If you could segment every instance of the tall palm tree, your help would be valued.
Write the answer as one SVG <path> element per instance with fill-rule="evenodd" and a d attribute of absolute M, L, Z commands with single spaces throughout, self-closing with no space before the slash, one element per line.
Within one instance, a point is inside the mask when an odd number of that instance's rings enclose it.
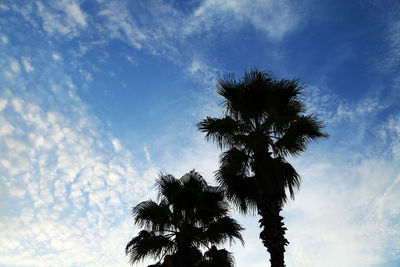
<path fill-rule="evenodd" d="M 224 116 L 220 118 L 214 118 L 208 117 L 198 124 L 199 130 L 206 133 L 206 139 L 216 142 L 220 148 L 225 150 L 220 156 L 220 166 L 216 174 L 216 179 L 220 186 L 224 190 L 229 201 L 245 214 L 257 212 L 261 217 L 259 221 L 262 229 L 260 238 L 270 254 L 271 267 L 284 266 L 284 256 L 285 246 L 288 242 L 284 235 L 286 230 L 280 212 L 289 195 L 293 198 L 295 189 L 300 186 L 300 177 L 293 167 L 285 160 L 285 156 L 298 155 L 305 151 L 311 141 L 328 136 L 321 131 L 324 126 L 314 114 L 305 115 L 306 107 L 300 96 L 305 86 L 298 80 L 277 80 L 269 73 L 255 69 L 246 73 L 243 78 L 237 81 L 229 73 L 217 82 L 217 93 L 224 98 L 222 109 Z"/>
<path fill-rule="evenodd" d="M 126 245 L 126 252 L 132 264 L 141 261 L 146 257 L 159 258 L 159 263 L 152 266 L 170 266 L 177 267 L 200 266 L 210 260 L 208 256 L 201 253 L 200 248 L 209 248 L 213 245 L 219 245 L 228 240 L 232 242 L 237 239 L 244 243 L 240 232 L 243 228 L 233 219 L 228 216 L 228 207 L 221 190 L 216 187 L 208 186 L 205 180 L 194 170 L 177 179 L 170 175 L 160 175 L 156 182 L 159 203 L 150 200 L 142 202 L 132 209 L 132 214 L 136 225 L 144 229 Z M 209 250 L 216 255 L 223 256 L 224 250 Z M 226 266 L 229 266 L 231 258 L 226 255 Z"/>

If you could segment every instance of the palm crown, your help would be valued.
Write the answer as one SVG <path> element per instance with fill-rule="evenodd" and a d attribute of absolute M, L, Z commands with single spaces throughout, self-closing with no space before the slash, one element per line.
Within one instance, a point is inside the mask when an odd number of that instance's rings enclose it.
<path fill-rule="evenodd" d="M 282 188 L 288 188 L 291 197 L 295 196 L 294 191 L 300 184 L 300 178 L 294 169 L 283 157 L 290 155 L 297 155 L 304 152 L 310 142 L 315 139 L 328 136 L 321 132 L 322 124 L 314 115 L 304 115 L 306 108 L 300 97 L 304 86 L 297 80 L 276 80 L 270 73 L 254 70 L 246 73 L 241 81 L 236 81 L 232 75 L 227 75 L 217 83 L 217 92 L 225 99 L 221 107 L 225 115 L 221 118 L 214 118 L 208 117 L 197 125 L 201 131 L 206 132 L 206 139 L 215 141 L 221 148 L 228 148 L 220 157 L 221 166 L 217 173 L 217 179 L 221 186 L 227 190 L 228 198 L 236 204 L 240 210 L 246 212 L 250 208 L 256 208 L 256 202 L 258 189 L 279 191 L 280 197 L 284 202 L 287 198 L 286 193 Z M 269 169 L 269 175 L 256 175 L 263 172 L 257 165 L 257 160 L 268 163 Z M 246 187 L 250 190 L 242 190 Z"/>
<path fill-rule="evenodd" d="M 214 118 L 208 117 L 198 124 L 199 130 L 206 133 L 206 139 L 215 141 L 221 149 L 226 149 L 220 156 L 220 166 L 216 173 L 216 179 L 230 201 L 244 213 L 257 211 L 261 218 L 259 222 L 263 229 L 260 236 L 271 255 L 271 266 L 284 266 L 283 254 L 288 241 L 284 238 L 285 228 L 280 214 L 283 204 L 288 199 L 287 192 L 293 198 L 295 189 L 300 186 L 300 178 L 296 171 L 284 158 L 290 155 L 298 155 L 305 151 L 310 142 L 319 138 L 328 136 L 320 130 L 324 127 L 315 115 L 305 115 L 306 107 L 300 96 L 304 86 L 299 80 L 277 80 L 269 73 L 255 69 L 245 73 L 244 77 L 237 82 L 232 75 L 227 75 L 217 82 L 217 91 L 224 99 L 222 110 L 225 115 L 221 118 Z"/>
<path fill-rule="evenodd" d="M 148 256 L 165 260 L 173 261 L 173 266 L 199 266 L 206 263 L 212 261 L 207 255 L 219 255 L 223 257 L 231 264 L 230 254 L 223 250 L 211 250 L 203 257 L 199 249 L 221 244 L 227 240 L 233 241 L 237 239 L 243 242 L 240 232 L 243 228 L 233 219 L 229 217 L 227 204 L 223 200 L 223 193 L 215 187 L 208 186 L 204 179 L 197 172 L 191 171 L 178 180 L 171 175 L 160 175 L 156 182 L 158 193 L 159 203 L 150 200 L 142 202 L 132 209 L 132 214 L 136 225 L 145 228 L 126 245 L 126 252 L 130 257 L 131 263 L 139 262 Z"/>

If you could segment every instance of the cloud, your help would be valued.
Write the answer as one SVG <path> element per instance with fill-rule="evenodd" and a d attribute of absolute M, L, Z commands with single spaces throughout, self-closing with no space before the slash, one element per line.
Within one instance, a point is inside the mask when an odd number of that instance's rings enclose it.
<path fill-rule="evenodd" d="M 386 103 L 382 101 L 381 90 L 378 90 L 363 96 L 354 102 L 346 99 L 342 99 L 330 89 L 323 86 L 312 86 L 307 87 L 304 95 L 305 101 L 308 105 L 308 111 L 317 114 L 322 121 L 329 125 L 333 125 L 345 122 L 360 122 L 360 119 L 364 119 L 369 120 L 384 110 L 390 107 L 390 103 Z"/>
<path fill-rule="evenodd" d="M 9 41 L 7 37 L 8 36 L 3 35 L 2 34 L 0 38 L 3 44 L 7 44 Z"/>
<path fill-rule="evenodd" d="M 400 188 L 396 175 L 400 172 L 395 163 L 400 159 L 390 160 L 383 160 L 380 153 L 374 157 L 363 157 L 356 165 L 351 154 L 339 160 L 330 155 L 331 163 L 326 163 L 318 168 L 314 163 L 311 168 L 302 167 L 308 163 L 299 164 L 298 168 L 303 178 L 303 185 L 295 202 L 286 208 L 287 225 L 289 230 L 288 237 L 291 242 L 288 253 L 290 263 L 294 266 L 360 266 L 383 263 L 390 259 L 398 258 L 399 245 L 396 240 L 400 238 L 400 232 L 396 226 L 399 219 L 400 206 L 385 195 L 395 196 Z M 344 163 L 345 159 L 349 161 L 349 164 Z"/>
<path fill-rule="evenodd" d="M 397 15 L 400 9 L 398 3 L 392 3 L 392 9 L 388 10 L 383 10 L 379 13 L 380 15 L 384 14 L 385 27 L 383 33 L 383 45 L 382 50 L 384 50 L 379 53 L 379 57 L 375 63 L 374 66 L 377 71 L 381 72 L 383 71 L 387 73 L 395 73 L 397 68 L 399 67 L 400 57 L 400 21 Z M 381 8 L 381 6 L 374 3 L 373 9 Z"/>
<path fill-rule="evenodd" d="M 86 15 L 81 9 L 79 4 L 73 0 L 65 0 L 61 1 L 52 1 L 44 3 L 40 2 L 36 2 L 37 13 L 40 17 L 42 21 L 43 28 L 50 34 L 59 34 L 70 37 L 74 37 L 80 34 L 81 29 L 87 27 Z"/>
<path fill-rule="evenodd" d="M 209 86 L 214 84 L 217 78 L 217 76 L 220 71 L 216 68 L 198 59 L 194 58 L 191 63 L 189 67 L 187 69 L 190 74 L 195 77 L 199 78 L 203 84 Z"/>
<path fill-rule="evenodd" d="M 398 63 L 400 58 L 400 21 L 396 21 L 392 26 L 390 30 L 389 38 L 390 42 L 391 50 L 392 56 L 393 54 L 392 63 L 394 64 Z"/>
<path fill-rule="evenodd" d="M 18 62 L 19 61 L 15 61 L 17 60 L 12 59 L 10 65 L 11 71 L 15 73 L 18 73 L 20 70 L 20 66 Z"/>
<path fill-rule="evenodd" d="M 113 140 L 112 138 L 112 143 L 114 147 L 115 151 L 119 152 L 121 149 L 121 145 L 119 140 L 115 138 Z"/>
<path fill-rule="evenodd" d="M 58 39 L 63 38 L 79 48 L 68 51 L 74 58 L 71 63 L 80 70 L 82 76 L 89 82 L 93 81 L 93 76 L 89 73 L 96 67 L 85 65 L 81 59 L 90 50 L 105 46 L 113 40 L 120 40 L 135 49 L 165 58 L 179 66 L 190 75 L 200 77 L 205 83 L 215 79 L 218 67 L 212 66 L 207 58 L 202 55 L 198 40 L 206 35 L 198 35 L 209 30 L 234 32 L 247 25 L 251 25 L 260 32 L 266 33 L 265 37 L 272 40 L 279 40 L 297 27 L 302 12 L 298 12 L 298 5 L 289 4 L 285 1 L 277 3 L 273 1 L 226 1 L 222 0 L 212 1 L 207 0 L 200 2 L 199 6 L 185 10 L 179 10 L 173 4 L 158 0 L 146 1 L 146 4 L 121 0 L 115 1 L 94 2 L 92 10 L 86 10 L 80 1 L 65 0 L 60 1 L 38 2 L 34 4 L 28 2 L 18 7 L 13 5 L 15 11 L 19 12 L 22 16 L 38 30 L 42 29 L 52 38 Z M 140 62 L 134 55 L 126 58 L 135 64 Z M 61 59 L 60 54 L 55 54 L 54 59 Z M 30 69 L 25 60 L 24 66 L 26 70 Z M 102 60 L 108 60 L 106 55 Z M 204 70 L 207 65 L 209 70 Z"/>
<path fill-rule="evenodd" d="M 34 68 L 31 63 L 31 59 L 29 58 L 23 57 L 21 60 L 23 65 L 26 72 L 28 72 L 28 73 L 33 71 L 34 69 Z"/>
<path fill-rule="evenodd" d="M 147 161 L 150 162 L 151 160 L 150 154 L 148 150 L 147 146 L 145 146 L 143 147 Z"/>
<path fill-rule="evenodd" d="M 193 122 L 210 115 L 218 114 L 218 99 L 207 90 L 193 93 L 196 100 L 185 112 L 189 114 L 191 121 L 180 124 L 177 128 L 163 132 L 159 139 L 137 148 L 131 153 L 125 149 L 123 142 L 106 131 L 80 97 L 72 78 L 64 73 L 65 63 L 70 58 L 56 47 L 19 47 L 11 49 L 13 38 L 2 35 L 0 94 L 0 193 L 3 197 L 0 206 L 2 216 L 0 220 L 0 265 L 14 263 L 19 266 L 79 265 L 90 266 L 128 266 L 123 246 L 135 234 L 129 216 L 130 207 L 143 200 L 154 196 L 153 180 L 161 169 L 178 177 L 193 168 L 201 172 L 207 180 L 214 184 L 213 171 L 218 168 L 218 150 L 215 145 L 205 143 L 203 135 L 196 131 Z M 290 266 L 348 266 L 372 264 L 399 257 L 398 207 L 399 181 L 397 162 L 400 156 L 400 117 L 395 115 L 378 125 L 377 118 L 387 108 L 379 93 L 366 95 L 353 102 L 342 100 L 326 88 L 314 86 L 305 100 L 310 103 L 310 111 L 318 113 L 331 129 L 339 126 L 346 129 L 344 138 L 332 136 L 334 148 L 321 151 L 314 150 L 294 161 L 303 178 L 303 185 L 295 202 L 288 205 L 285 210 L 290 245 L 286 255 Z M 179 47 L 195 39 L 201 28 L 235 31 L 232 25 L 250 25 L 274 40 L 280 40 L 297 27 L 302 15 L 295 15 L 296 9 L 285 2 L 276 2 L 202 1 L 198 8 L 187 12 L 191 20 L 186 28 L 187 17 L 170 5 L 155 1 L 150 6 L 162 4 L 160 8 L 144 8 L 145 13 L 139 16 L 128 7 L 133 2 L 97 2 L 101 8 L 95 16 L 86 12 L 78 1 L 39 2 L 31 11 L 39 10 L 39 23 L 50 37 L 65 36 L 72 39 L 91 29 L 94 40 L 100 35 L 124 41 L 135 49 L 146 50 L 153 54 L 167 57 L 168 51 L 175 51 L 170 55 L 184 54 L 177 64 L 191 75 L 200 77 L 208 87 L 220 71 L 194 52 L 178 51 Z M 236 253 L 238 266 L 250 264 L 248 259 L 258 258 L 250 266 L 266 266 L 267 254 L 258 237 L 259 232 L 257 218 L 240 218 L 247 228 L 245 250 L 241 246 L 232 248 Z M 79 55 L 84 56 L 96 45 L 105 45 L 109 40 L 100 39 L 89 44 L 82 41 L 79 46 Z M 379 149 L 366 138 L 367 134 L 372 134 Z M 144 154 L 148 162 L 136 159 L 135 154 Z M 365 147 L 359 152 L 354 149 L 354 145 Z M 181 35 L 183 28 L 187 30 L 186 35 Z"/>
<path fill-rule="evenodd" d="M 80 9 L 80 5 L 77 3 L 73 1 L 62 1 L 64 2 L 60 5 L 65 9 L 66 14 L 72 18 L 77 24 L 83 27 L 86 27 L 87 25 L 86 18 L 86 14 Z"/>
<path fill-rule="evenodd" d="M 199 33 L 206 33 L 210 30 L 235 32 L 247 25 L 251 25 L 260 32 L 266 33 L 266 38 L 277 41 L 281 39 L 297 27 L 303 13 L 299 11 L 299 5 L 289 3 L 285 1 L 277 3 L 273 1 L 244 1 L 206 0 L 201 2 L 199 6 L 185 11 L 177 9 L 173 4 L 158 0 L 148 1 L 144 4 L 138 2 L 118 1 L 94 2 L 93 12 L 85 11 L 78 1 L 65 0 L 61 1 L 37 2 L 34 7 L 27 3 L 21 8 L 15 8 L 18 12 L 22 13 L 25 19 L 35 25 L 40 25 L 52 37 L 64 36 L 72 40 L 77 37 L 88 36 L 90 40 L 79 40 L 79 50 L 74 54 L 80 57 L 99 44 L 109 43 L 111 39 L 121 40 L 133 48 L 166 58 L 192 72 L 195 62 L 210 65 L 197 51 Z M 36 13 L 40 16 L 40 22 L 35 17 Z M 132 62 L 132 56 L 127 59 Z M 191 47 L 188 49 L 181 49 L 184 47 Z"/>
<path fill-rule="evenodd" d="M 129 216 L 130 207 L 146 196 L 151 190 L 157 171 L 134 167 L 135 160 L 117 139 L 104 131 L 95 117 L 87 112 L 87 107 L 81 100 L 71 79 L 63 71 L 63 61 L 53 60 L 54 54 L 50 49 L 25 47 L 19 55 L 14 55 L 14 50 L 8 45 L 2 52 L 1 68 L 10 70 L 13 74 L 1 73 L 0 110 L 0 189 L 2 196 L 1 204 L 0 235 L 0 265 L 37 266 L 61 265 L 66 266 L 80 265 L 97 267 L 100 263 L 109 266 L 127 265 L 128 260 L 124 253 L 124 246 L 131 236 L 132 231 Z M 35 59 L 35 65 L 44 75 L 37 79 L 32 79 L 32 75 L 36 75 L 25 63 L 30 64 L 33 53 L 44 57 Z M 26 73 L 20 72 L 21 66 L 16 56 L 20 57 Z"/>
<path fill-rule="evenodd" d="M 52 55 L 53 59 L 59 61 L 57 60 L 61 60 L 61 56 L 57 53 L 53 53 Z"/>
<path fill-rule="evenodd" d="M 142 48 L 142 42 L 147 38 L 143 31 L 139 29 L 129 12 L 125 2 L 120 2 L 112 1 L 107 3 L 104 7 L 97 15 L 104 17 L 105 21 L 104 25 L 107 30 L 107 32 L 111 38 L 121 39 L 125 41 L 134 47 L 138 49 Z"/>
<path fill-rule="evenodd" d="M 185 28 L 185 34 L 193 34 L 198 32 L 223 31 L 236 31 L 247 23 L 251 25 L 256 29 L 266 33 L 271 40 L 280 40 L 289 32 L 296 28 L 301 17 L 292 2 L 284 1 L 247 1 L 209 0 L 204 0 L 188 20 L 188 24 Z"/>

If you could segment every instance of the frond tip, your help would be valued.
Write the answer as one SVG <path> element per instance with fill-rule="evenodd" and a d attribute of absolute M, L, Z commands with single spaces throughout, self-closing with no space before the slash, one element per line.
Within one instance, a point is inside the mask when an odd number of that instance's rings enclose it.
<path fill-rule="evenodd" d="M 199 130 L 206 133 L 206 139 L 216 142 L 221 149 L 226 145 L 230 145 L 233 141 L 234 135 L 240 132 L 241 125 L 235 120 L 227 116 L 219 119 L 208 117 L 202 121 L 197 124 Z"/>
<path fill-rule="evenodd" d="M 144 230 L 143 230 L 128 243 L 125 249 L 126 254 L 130 256 L 130 261 L 132 264 L 143 261 L 145 257 L 150 256 L 155 257 L 153 258 L 158 258 L 166 252 L 170 251 L 173 244 L 173 242 L 164 236 L 156 235 L 154 233 Z"/>

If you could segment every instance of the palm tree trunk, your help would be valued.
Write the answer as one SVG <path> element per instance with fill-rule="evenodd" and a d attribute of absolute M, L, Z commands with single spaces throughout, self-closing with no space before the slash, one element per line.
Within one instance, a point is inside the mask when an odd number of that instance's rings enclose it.
<path fill-rule="evenodd" d="M 258 213 L 261 217 L 260 221 L 260 227 L 262 230 L 260 234 L 260 238 L 270 254 L 271 267 L 285 267 L 284 258 L 285 246 L 289 243 L 284 236 L 287 229 L 284 225 L 282 216 L 280 216 L 281 206 L 281 201 L 264 195 L 261 200 L 258 206 Z"/>

